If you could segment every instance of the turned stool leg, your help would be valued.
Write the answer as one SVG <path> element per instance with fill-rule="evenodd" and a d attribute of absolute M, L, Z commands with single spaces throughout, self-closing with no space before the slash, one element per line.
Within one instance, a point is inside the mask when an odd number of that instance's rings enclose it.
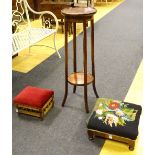
<path fill-rule="evenodd" d="M 135 145 L 135 141 L 131 141 L 129 144 L 129 150 L 132 151 L 134 150 Z"/>
<path fill-rule="evenodd" d="M 93 132 L 89 130 L 87 130 L 89 140 L 94 140 L 95 136 L 94 132 Z"/>
<path fill-rule="evenodd" d="M 77 71 L 77 67 L 76 54 L 76 22 L 73 22 L 73 69 L 75 73 Z M 76 85 L 74 85 L 73 88 L 73 93 L 77 92 L 76 91 Z"/>
<path fill-rule="evenodd" d="M 91 53 L 92 67 L 92 74 L 94 78 L 93 84 L 92 82 L 94 92 L 96 96 L 96 98 L 99 98 L 99 96 L 96 89 L 95 82 L 95 68 L 94 55 L 94 19 L 92 19 L 91 22 Z"/>
<path fill-rule="evenodd" d="M 85 107 L 86 112 L 89 113 L 88 105 L 87 94 L 87 41 L 86 26 L 86 20 L 84 20 L 83 23 L 83 52 L 84 66 L 84 93 Z"/>
<path fill-rule="evenodd" d="M 64 98 L 62 104 L 63 107 L 65 103 L 67 98 L 68 92 L 68 80 L 67 82 L 68 74 L 68 22 L 67 21 L 63 22 L 66 24 L 64 24 L 65 28 L 65 91 Z"/>

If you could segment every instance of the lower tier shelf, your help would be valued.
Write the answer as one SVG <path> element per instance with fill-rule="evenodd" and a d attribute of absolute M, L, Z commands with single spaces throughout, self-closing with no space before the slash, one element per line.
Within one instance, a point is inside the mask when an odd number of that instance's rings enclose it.
<path fill-rule="evenodd" d="M 73 73 L 68 76 L 68 82 L 73 85 L 77 85 L 82 86 L 84 85 L 84 73 L 82 72 L 75 72 L 77 73 Z M 93 82 L 94 78 L 90 73 L 87 73 L 87 85 Z"/>

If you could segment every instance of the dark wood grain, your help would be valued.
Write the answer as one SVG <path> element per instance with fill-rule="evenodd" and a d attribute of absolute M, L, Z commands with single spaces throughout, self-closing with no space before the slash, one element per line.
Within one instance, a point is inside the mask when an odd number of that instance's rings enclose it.
<path fill-rule="evenodd" d="M 68 76 L 68 82 L 73 85 L 82 86 L 84 86 L 85 82 L 84 84 L 84 73 L 82 72 L 75 72 L 77 73 L 73 73 Z M 86 78 L 86 82 L 87 86 L 88 84 L 93 83 L 91 82 L 95 79 L 94 78 L 90 73 L 87 73 L 86 76 L 87 80 Z"/>

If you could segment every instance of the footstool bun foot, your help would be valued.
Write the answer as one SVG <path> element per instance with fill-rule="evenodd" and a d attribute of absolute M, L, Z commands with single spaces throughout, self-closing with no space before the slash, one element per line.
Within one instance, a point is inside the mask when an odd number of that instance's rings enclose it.
<path fill-rule="evenodd" d="M 89 137 L 89 140 L 93 142 L 94 142 L 94 138 L 93 137 Z"/>
<path fill-rule="evenodd" d="M 88 132 L 87 130 L 89 140 L 94 141 L 95 135 L 93 131 L 88 130 Z"/>
<path fill-rule="evenodd" d="M 129 146 L 129 150 L 132 151 L 134 150 L 134 146 Z"/>

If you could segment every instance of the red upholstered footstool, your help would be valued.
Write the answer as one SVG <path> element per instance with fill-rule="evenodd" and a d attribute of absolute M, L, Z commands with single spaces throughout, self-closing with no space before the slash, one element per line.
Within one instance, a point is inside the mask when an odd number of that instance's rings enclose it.
<path fill-rule="evenodd" d="M 42 119 L 47 113 L 54 105 L 54 91 L 47 89 L 40 88 L 36 87 L 28 86 L 22 90 L 13 100 L 13 104 L 15 104 L 17 109 L 16 109 L 18 113 L 28 114 L 29 115 L 38 117 Z"/>

